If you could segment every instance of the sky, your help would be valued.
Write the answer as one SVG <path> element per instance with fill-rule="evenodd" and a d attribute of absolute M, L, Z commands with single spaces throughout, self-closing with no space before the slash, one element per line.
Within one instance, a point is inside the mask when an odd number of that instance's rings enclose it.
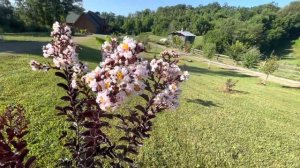
<path fill-rule="evenodd" d="M 293 1 L 294 0 L 83 0 L 83 5 L 86 10 L 90 10 L 96 12 L 96 11 L 103 12 L 112 12 L 120 15 L 124 15 L 126 16 L 130 13 L 134 13 L 134 12 L 143 10 L 149 8 L 147 9 L 155 10 L 159 7 L 164 6 L 170 6 L 178 4 L 185 4 L 195 6 L 193 7 L 200 5 L 205 5 L 214 2 L 218 2 L 222 5 L 226 3 L 229 5 L 235 6 L 250 7 L 264 4 L 269 3 L 273 1 L 279 5 L 281 7 L 282 7 L 289 4 L 289 3 Z"/>

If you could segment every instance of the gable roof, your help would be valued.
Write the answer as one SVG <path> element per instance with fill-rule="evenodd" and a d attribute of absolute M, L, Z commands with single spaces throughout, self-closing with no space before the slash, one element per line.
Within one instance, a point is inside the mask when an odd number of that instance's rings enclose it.
<path fill-rule="evenodd" d="M 176 31 L 169 34 L 180 34 L 180 35 L 188 37 L 192 36 L 195 37 L 193 36 L 197 36 L 192 33 L 188 31 Z"/>
<path fill-rule="evenodd" d="M 75 23 L 80 16 L 81 15 L 74 12 L 71 11 L 71 13 L 70 11 L 66 18 L 66 23 L 73 23 L 71 24 Z"/>
<path fill-rule="evenodd" d="M 92 22 L 93 22 L 94 25 L 99 26 L 103 25 L 103 19 L 100 18 L 100 16 L 93 12 L 89 11 L 86 13 L 85 12 L 86 17 Z"/>

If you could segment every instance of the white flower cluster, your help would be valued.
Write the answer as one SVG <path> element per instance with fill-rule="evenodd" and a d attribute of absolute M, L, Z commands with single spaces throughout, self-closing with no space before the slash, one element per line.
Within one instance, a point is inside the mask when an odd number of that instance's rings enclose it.
<path fill-rule="evenodd" d="M 73 43 L 71 35 L 71 31 L 69 27 L 65 25 L 60 24 L 56 21 L 53 25 L 53 31 L 50 33 L 53 38 L 52 42 L 43 47 L 43 56 L 47 58 L 49 58 L 47 57 L 53 58 L 53 61 L 56 67 L 61 68 L 63 68 L 70 65 L 74 65 L 78 63 L 78 55 L 76 51 L 76 45 Z"/>
<path fill-rule="evenodd" d="M 73 88 L 77 88 L 77 81 L 82 79 L 80 78 L 85 75 L 88 71 L 87 65 L 80 63 L 77 64 L 75 64 L 72 68 L 73 72 L 72 77 L 72 81 L 71 85 Z"/>
<path fill-rule="evenodd" d="M 163 51 L 161 54 L 162 57 L 165 61 L 168 60 L 172 58 L 179 58 L 179 55 L 176 51 L 172 50 L 166 50 L 167 51 Z"/>
<path fill-rule="evenodd" d="M 76 46 L 72 40 L 71 33 L 71 29 L 67 26 L 66 25 L 55 22 L 53 25 L 53 31 L 50 33 L 53 38 L 52 42 L 43 47 L 43 56 L 47 58 L 51 58 L 52 59 L 55 66 L 56 67 L 61 69 L 65 68 L 69 68 L 72 69 L 72 86 L 73 88 L 77 88 L 77 81 L 80 80 L 83 75 L 85 75 L 88 70 L 86 65 L 80 63 L 78 59 L 78 55 L 76 51 Z M 41 64 L 36 61 L 32 60 L 30 63 L 32 70 L 36 71 L 38 70 L 42 70 L 46 71 L 50 69 L 52 67 Z"/>
<path fill-rule="evenodd" d="M 125 37 L 122 43 L 116 47 L 115 51 L 108 42 L 103 45 L 103 50 L 107 56 L 105 60 L 101 63 L 101 67 L 102 68 L 98 67 L 93 71 L 89 73 L 83 77 L 84 80 L 93 91 L 97 92 L 97 102 L 102 110 L 107 111 L 113 110 L 121 104 L 128 97 L 132 95 L 137 94 L 144 90 L 145 86 L 143 79 L 148 78 L 148 72 L 147 67 L 148 63 L 147 61 L 143 61 L 136 55 L 143 50 L 142 44 L 138 44 L 132 39 Z"/>
<path fill-rule="evenodd" d="M 178 85 L 174 83 L 169 85 L 168 86 L 168 87 L 160 93 L 154 98 L 154 102 L 153 104 L 160 108 L 165 109 L 176 109 L 179 105 L 178 99 L 181 92 L 178 88 Z"/>
<path fill-rule="evenodd" d="M 184 81 L 188 80 L 189 73 L 186 71 L 182 73 L 182 72 L 178 65 L 177 66 L 179 56 L 176 52 L 172 51 L 166 51 L 162 53 L 161 52 L 162 59 L 158 60 L 154 59 L 150 62 L 151 70 L 151 71 L 158 80 L 161 81 L 164 86 L 164 89 L 154 98 L 154 102 L 153 104 L 162 109 L 174 109 L 179 106 L 178 98 L 181 91 L 179 89 L 179 84 Z"/>

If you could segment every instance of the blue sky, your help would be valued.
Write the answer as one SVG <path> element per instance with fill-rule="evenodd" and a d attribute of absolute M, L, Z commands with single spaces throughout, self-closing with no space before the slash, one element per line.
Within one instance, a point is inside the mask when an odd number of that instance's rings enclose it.
<path fill-rule="evenodd" d="M 148 8 L 154 10 L 161 6 L 169 6 L 179 4 L 186 4 L 194 6 L 198 6 L 200 4 L 205 5 L 209 3 L 215 2 L 219 2 L 222 5 L 226 3 L 230 5 L 237 6 L 241 6 L 250 7 L 272 2 L 272 0 L 217 0 L 219 1 L 213 0 L 83 0 L 83 4 L 85 9 L 87 10 L 103 12 L 111 12 L 122 15 L 129 15 L 127 14 L 132 13 Z M 280 7 L 283 7 L 293 1 L 291 0 L 275 0 L 276 4 L 277 2 Z"/>

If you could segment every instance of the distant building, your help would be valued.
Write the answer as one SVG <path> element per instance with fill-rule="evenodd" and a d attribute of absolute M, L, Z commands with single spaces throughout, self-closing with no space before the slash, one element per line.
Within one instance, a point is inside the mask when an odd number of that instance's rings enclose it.
<path fill-rule="evenodd" d="M 74 26 L 75 22 L 77 21 L 81 14 L 78 14 L 74 12 L 69 12 L 69 13 L 66 18 L 66 21 L 67 25 L 72 26 Z"/>
<path fill-rule="evenodd" d="M 70 12 L 66 19 L 67 24 L 72 27 L 76 29 L 86 29 L 88 33 L 99 34 L 103 34 L 107 33 L 107 26 L 105 20 L 101 18 L 98 14 L 97 14 L 93 12 L 89 11 L 85 13 L 83 13 L 80 15 L 73 12 Z"/>
<path fill-rule="evenodd" d="M 188 31 L 184 31 L 183 30 L 179 31 L 176 31 L 169 34 L 169 37 L 172 37 L 176 35 L 180 37 L 185 43 L 188 42 L 192 44 L 195 40 L 196 35 L 195 35 L 192 33 Z"/>

